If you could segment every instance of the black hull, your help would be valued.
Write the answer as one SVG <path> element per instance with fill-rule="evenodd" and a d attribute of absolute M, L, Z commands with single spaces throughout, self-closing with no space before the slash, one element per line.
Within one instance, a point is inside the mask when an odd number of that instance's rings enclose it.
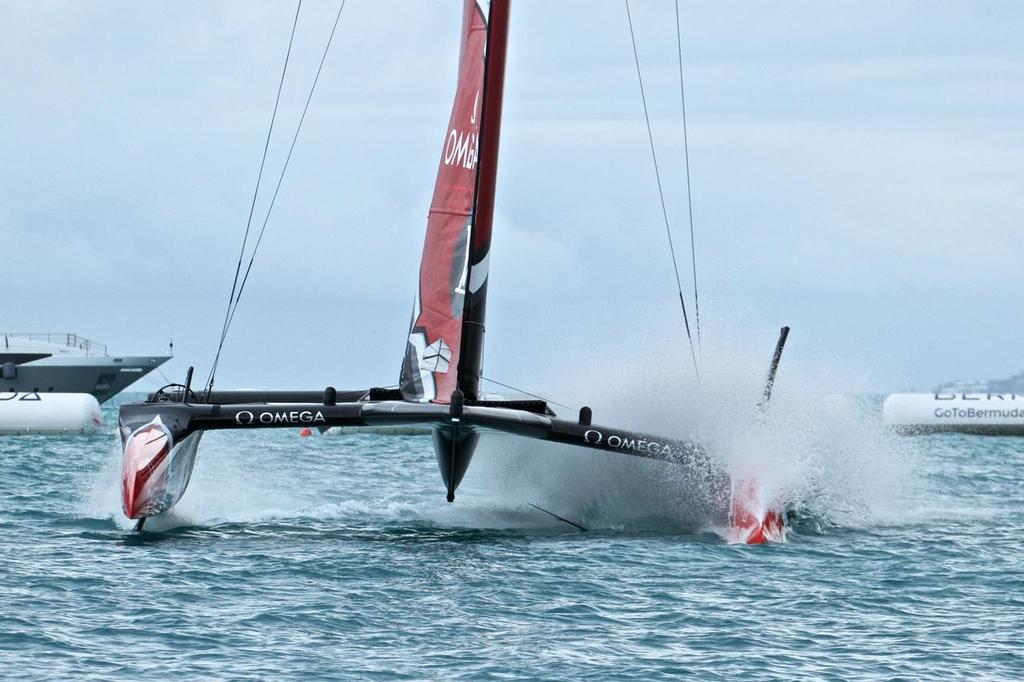
<path fill-rule="evenodd" d="M 447 501 L 453 502 L 456 489 L 461 482 L 469 466 L 479 439 L 479 433 L 470 427 L 435 426 L 432 430 L 432 436 L 437 460 L 441 475 L 447 491 Z"/>
<path fill-rule="evenodd" d="M 123 439 L 158 416 L 176 443 L 195 432 L 211 430 L 267 428 L 310 428 L 423 425 L 431 428 L 438 465 L 450 501 L 468 469 L 481 434 L 488 431 L 505 433 L 642 458 L 667 461 L 680 465 L 695 482 L 705 488 L 714 487 L 727 479 L 698 443 L 592 424 L 588 410 L 577 420 L 558 419 L 541 401 L 478 401 L 448 405 L 373 398 L 391 397 L 388 391 L 343 391 L 325 392 L 300 391 L 294 392 L 275 391 L 215 392 L 209 396 L 198 394 L 191 403 L 161 401 L 123 405 L 119 413 Z M 319 402 L 307 402 L 312 396 L 329 396 Z"/>

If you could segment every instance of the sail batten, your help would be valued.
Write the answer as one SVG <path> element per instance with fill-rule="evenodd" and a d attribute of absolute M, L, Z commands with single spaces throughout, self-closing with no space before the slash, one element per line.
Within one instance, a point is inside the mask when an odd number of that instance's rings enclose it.
<path fill-rule="evenodd" d="M 476 398 L 482 352 L 482 331 L 500 121 L 508 0 L 493 3 L 465 0 L 464 7 L 458 81 L 451 117 L 445 134 L 435 187 L 430 207 L 419 278 L 419 287 L 400 379 L 402 394 L 408 400 L 446 403 L 457 388 L 472 398 Z M 500 36 L 500 49 L 496 49 L 495 35 Z"/>

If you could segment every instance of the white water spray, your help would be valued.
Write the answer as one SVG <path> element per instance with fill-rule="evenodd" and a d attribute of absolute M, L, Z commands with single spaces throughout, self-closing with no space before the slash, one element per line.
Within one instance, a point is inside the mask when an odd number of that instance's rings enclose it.
<path fill-rule="evenodd" d="M 581 396 L 594 408 L 594 423 L 703 442 L 734 480 L 755 480 L 760 499 L 767 506 L 781 504 L 815 526 L 861 527 L 900 519 L 917 490 L 914 442 L 888 433 L 876 405 L 868 398 L 839 395 L 835 387 L 848 384 L 835 372 L 826 377 L 809 378 L 784 360 L 769 410 L 758 411 L 770 348 L 761 354 L 726 352 L 706 348 L 707 361 L 703 386 L 694 385 L 677 349 L 666 344 L 639 359 L 633 354 L 629 368 L 593 357 L 593 365 L 621 369 L 601 372 L 601 384 L 568 386 L 558 394 Z M 505 437 L 484 439 L 466 484 L 484 486 L 505 502 L 532 502 L 590 528 L 626 528 L 647 530 L 722 531 L 709 525 L 704 500 L 695 499 L 678 466 Z"/>

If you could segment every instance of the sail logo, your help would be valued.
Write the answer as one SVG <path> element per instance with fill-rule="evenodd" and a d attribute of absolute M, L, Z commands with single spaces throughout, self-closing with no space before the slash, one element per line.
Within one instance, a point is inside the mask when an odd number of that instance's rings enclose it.
<path fill-rule="evenodd" d="M 452 166 L 459 166 L 468 170 L 475 170 L 479 154 L 479 136 L 476 132 L 459 130 L 454 126 L 448 134 L 445 144 L 443 160 L 445 165 Z M 477 91 L 470 116 L 470 126 L 477 126 L 480 92 Z"/>
<path fill-rule="evenodd" d="M 248 426 L 258 423 L 263 425 L 282 424 L 300 424 L 325 423 L 326 421 L 321 411 L 285 411 L 275 412 L 265 411 L 258 414 L 246 410 L 238 412 L 235 416 L 235 421 L 237 425 Z"/>
<path fill-rule="evenodd" d="M 442 337 L 426 347 L 423 352 L 419 364 L 420 369 L 443 374 L 448 372 L 452 355 L 451 349 Z"/>
<path fill-rule="evenodd" d="M 468 170 L 475 170 L 479 152 L 479 142 L 477 133 L 460 131 L 453 127 L 447 138 L 444 153 L 444 164 L 450 166 L 459 166 Z"/>

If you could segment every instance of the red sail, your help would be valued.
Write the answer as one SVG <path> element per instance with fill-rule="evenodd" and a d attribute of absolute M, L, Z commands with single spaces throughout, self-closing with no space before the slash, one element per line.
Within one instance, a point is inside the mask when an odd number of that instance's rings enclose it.
<path fill-rule="evenodd" d="M 429 214 L 419 279 L 419 287 L 400 384 L 404 399 L 446 403 L 457 388 L 461 388 L 459 378 L 464 345 L 463 332 L 473 292 L 479 292 L 479 304 L 470 316 L 479 314 L 478 326 L 482 328 L 483 298 L 485 293 L 494 179 L 478 178 L 481 152 L 494 155 L 487 167 L 496 166 L 498 123 L 485 133 L 488 139 L 480 140 L 486 98 L 490 99 L 488 120 L 500 116 L 505 30 L 501 31 L 500 72 L 495 78 L 494 69 L 485 60 L 489 39 L 487 2 L 465 0 L 458 84 L 449 125 L 446 134 Z M 489 200 L 486 207 L 478 206 L 478 180 Z M 473 362 L 479 363 L 479 348 L 482 344 L 482 332 L 473 347 Z M 485 67 L 493 79 L 489 98 L 485 86 Z M 507 17 L 507 0 L 503 0 L 501 17 Z M 468 369 L 469 374 L 479 377 L 479 366 Z M 474 221 L 487 232 L 479 235 L 474 229 Z M 479 215 L 480 208 L 485 208 L 486 216 Z"/>

